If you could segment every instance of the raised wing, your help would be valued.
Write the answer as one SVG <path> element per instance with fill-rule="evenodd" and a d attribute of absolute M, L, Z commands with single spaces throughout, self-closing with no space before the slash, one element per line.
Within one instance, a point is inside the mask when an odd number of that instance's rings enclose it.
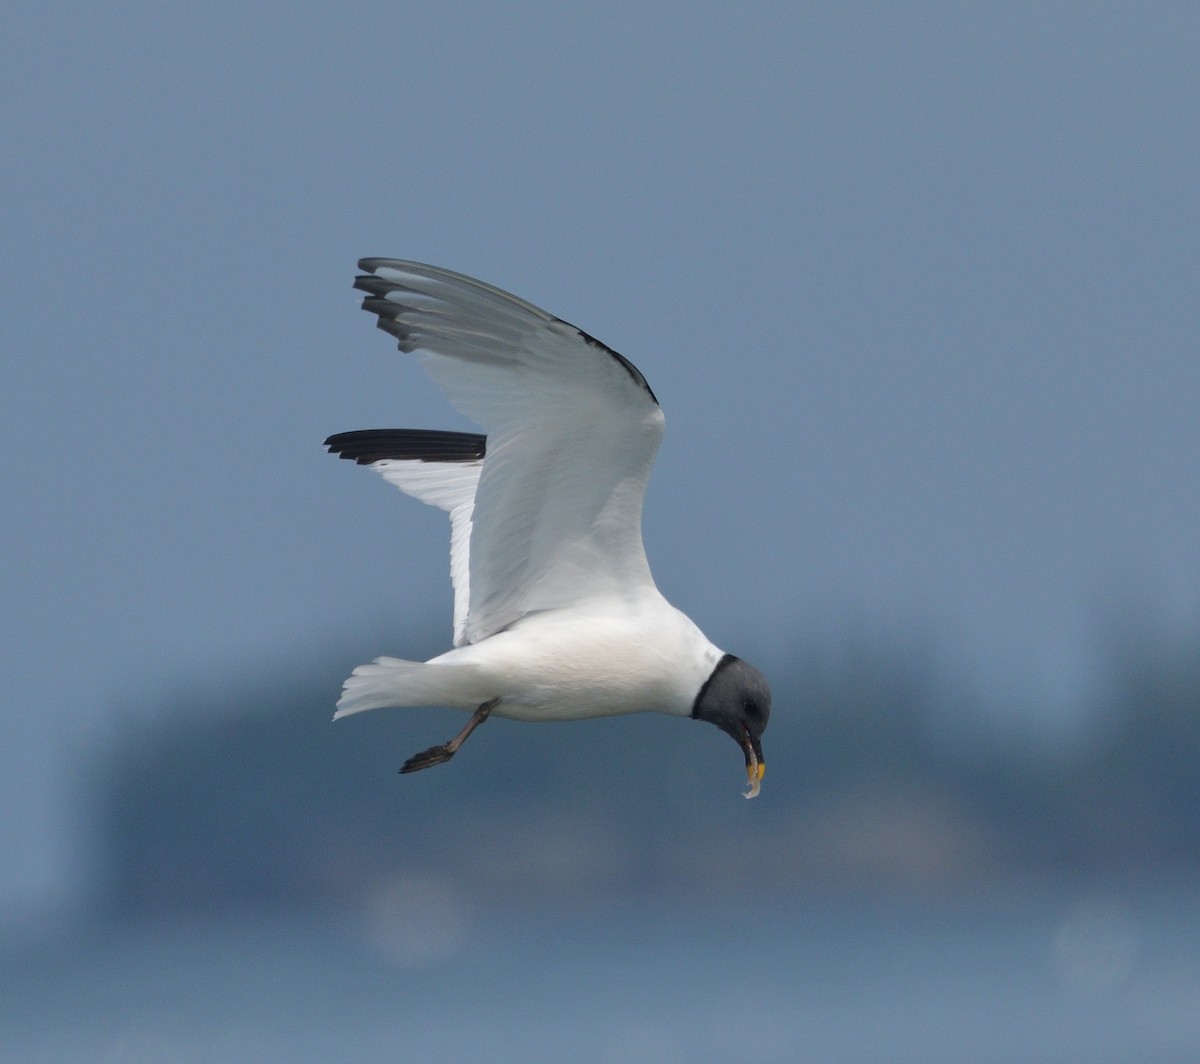
<path fill-rule="evenodd" d="M 454 646 L 467 642 L 466 627 L 469 604 L 469 544 L 475 493 L 486 450 L 486 437 L 476 434 L 425 430 L 395 429 L 391 430 L 361 430 L 337 434 L 324 441 L 331 452 L 371 468 L 397 487 L 421 501 L 447 511 L 451 521 L 450 569 L 454 595 Z"/>
<path fill-rule="evenodd" d="M 441 268 L 391 259 L 362 259 L 355 286 L 368 294 L 362 306 L 378 316 L 378 326 L 397 338 L 402 352 L 422 351 L 422 362 L 454 406 L 487 430 L 487 451 L 476 487 L 470 529 L 468 606 L 465 629 L 466 641 L 478 642 L 530 612 L 577 603 L 593 597 L 632 595 L 653 586 L 643 547 L 640 524 L 644 492 L 663 429 L 663 415 L 645 379 L 629 361 L 575 327 L 497 288 Z"/>

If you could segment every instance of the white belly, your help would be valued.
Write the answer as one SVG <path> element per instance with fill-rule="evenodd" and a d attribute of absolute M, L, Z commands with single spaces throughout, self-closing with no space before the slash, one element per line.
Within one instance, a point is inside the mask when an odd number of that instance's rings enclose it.
<path fill-rule="evenodd" d="M 633 607 L 626 603 L 596 603 L 587 609 L 553 610 L 533 614 L 478 644 L 460 647 L 436 658 L 432 662 L 473 663 L 480 669 L 486 685 L 500 700 L 493 711 L 496 715 L 530 721 L 567 720 L 644 711 L 689 715 L 699 689 L 722 655 L 687 617 L 657 597 Z"/>

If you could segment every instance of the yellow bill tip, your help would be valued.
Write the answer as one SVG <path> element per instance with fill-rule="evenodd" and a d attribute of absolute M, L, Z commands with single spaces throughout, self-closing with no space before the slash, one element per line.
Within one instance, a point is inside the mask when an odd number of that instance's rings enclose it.
<path fill-rule="evenodd" d="M 747 799 L 756 797 L 760 793 L 762 779 L 765 773 L 765 763 L 757 761 L 747 766 L 748 784 L 748 788 L 743 794 Z"/>

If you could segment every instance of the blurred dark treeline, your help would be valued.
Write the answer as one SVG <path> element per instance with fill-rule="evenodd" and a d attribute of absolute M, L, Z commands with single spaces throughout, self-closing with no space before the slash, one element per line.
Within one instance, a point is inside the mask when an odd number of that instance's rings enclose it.
<path fill-rule="evenodd" d="M 382 710 L 330 723 L 341 679 L 357 659 L 331 654 L 300 667 L 270 666 L 235 697 L 196 689 L 164 699 L 168 707 L 134 713 L 93 773 L 90 812 L 104 883 L 100 901 L 115 915 L 263 906 L 297 908 L 354 903 L 374 884 L 398 875 L 437 876 L 467 895 L 515 905 L 669 891 L 684 897 L 749 896 L 802 889 L 967 890 L 1040 879 L 1124 879 L 1175 875 L 1200 866 L 1200 640 L 1128 639 L 1113 642 L 1106 683 L 1077 738 L 1051 743 L 1021 728 L 1002 730 L 986 723 L 1005 716 L 955 692 L 932 656 L 883 639 L 851 641 L 835 649 L 800 648 L 790 662 L 764 662 L 776 690 L 775 709 L 765 744 L 769 769 L 760 799 L 743 802 L 741 753 L 723 734 L 701 723 L 648 715 L 542 726 L 490 720 L 449 765 L 401 778 L 396 769 L 408 755 L 455 733 L 463 717 L 445 710 Z M 1036 706 L 1013 707 L 1013 717 L 1036 718 Z"/>

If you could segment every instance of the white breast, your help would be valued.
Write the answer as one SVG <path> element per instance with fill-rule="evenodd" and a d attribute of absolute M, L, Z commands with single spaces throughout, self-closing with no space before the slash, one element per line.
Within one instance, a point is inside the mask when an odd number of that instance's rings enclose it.
<path fill-rule="evenodd" d="M 487 685 L 501 701 L 494 710 L 495 715 L 530 721 L 567 720 L 645 711 L 688 716 L 700 687 L 722 655 L 689 619 L 655 592 L 635 602 L 596 601 L 564 610 L 545 610 L 528 616 L 478 644 L 456 648 L 429 663 L 471 663 L 482 669 Z"/>

